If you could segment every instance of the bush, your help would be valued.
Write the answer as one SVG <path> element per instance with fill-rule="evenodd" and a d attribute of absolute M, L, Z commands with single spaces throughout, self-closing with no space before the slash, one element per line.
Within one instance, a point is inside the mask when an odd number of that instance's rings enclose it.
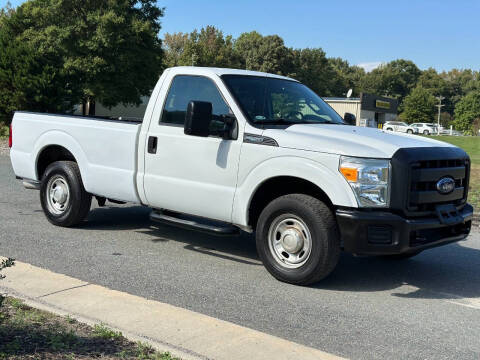
<path fill-rule="evenodd" d="M 10 258 L 6 259 L 5 259 L 0 262 L 0 272 L 3 270 L 4 269 L 12 266 L 15 265 L 14 259 Z M 5 298 L 4 296 L 0 294 L 0 307 L 1 307 Z M 5 275 L 0 274 L 0 280 L 5 278 Z"/>
<path fill-rule="evenodd" d="M 3 123 L 1 121 L 0 123 L 0 139 L 3 138 L 7 138 L 9 135 L 9 127 Z"/>

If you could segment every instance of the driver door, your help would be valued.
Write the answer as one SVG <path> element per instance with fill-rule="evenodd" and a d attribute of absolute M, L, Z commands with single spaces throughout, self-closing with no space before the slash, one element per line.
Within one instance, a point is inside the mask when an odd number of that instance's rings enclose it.
<path fill-rule="evenodd" d="M 230 222 L 234 195 L 236 186 L 241 140 L 224 140 L 219 136 L 199 137 L 184 134 L 184 124 L 187 106 L 190 101 L 206 101 L 212 103 L 213 115 L 224 115 L 232 113 L 219 88 L 222 84 L 219 79 L 212 79 L 206 76 L 188 75 L 170 75 L 171 83 L 167 93 L 163 94 L 164 101 L 160 112 L 155 111 L 158 117 L 153 119 L 149 129 L 147 139 L 156 139 L 155 153 L 147 151 L 145 155 L 145 167 L 144 184 L 145 194 L 150 206 L 223 221 Z M 217 123 L 212 123 L 211 132 L 215 133 L 216 127 L 221 126 Z"/>

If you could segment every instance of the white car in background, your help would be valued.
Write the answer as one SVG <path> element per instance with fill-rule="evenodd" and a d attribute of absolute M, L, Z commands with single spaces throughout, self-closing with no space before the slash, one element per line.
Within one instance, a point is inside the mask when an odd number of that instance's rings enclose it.
<path fill-rule="evenodd" d="M 438 126 L 432 123 L 413 123 L 411 126 L 417 129 L 419 134 L 429 135 L 432 134 L 438 134 Z"/>
<path fill-rule="evenodd" d="M 411 134 L 418 133 L 418 131 L 415 127 L 411 126 L 404 122 L 396 121 L 388 121 L 384 123 L 383 128 L 384 130 L 391 131 L 407 133 Z"/>

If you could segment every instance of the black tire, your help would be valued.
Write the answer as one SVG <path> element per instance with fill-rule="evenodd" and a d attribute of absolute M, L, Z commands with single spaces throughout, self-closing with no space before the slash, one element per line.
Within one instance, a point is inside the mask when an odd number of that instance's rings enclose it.
<path fill-rule="evenodd" d="M 393 131 L 393 129 L 391 128 L 387 128 L 386 131 Z"/>
<path fill-rule="evenodd" d="M 43 210 L 49 222 L 55 225 L 65 227 L 69 227 L 77 225 L 85 219 L 90 209 L 92 196 L 85 191 L 77 163 L 70 161 L 58 161 L 49 165 L 45 171 L 42 178 L 40 192 L 40 199 Z M 50 187 L 49 182 L 56 178 L 62 179 L 68 186 L 69 197 L 60 213 L 55 211 L 49 203 L 49 196 L 48 192 Z"/>
<path fill-rule="evenodd" d="M 407 131 L 408 134 L 413 134 L 413 130 L 409 129 Z"/>
<path fill-rule="evenodd" d="M 401 254 L 385 255 L 384 254 L 383 258 L 393 260 L 406 260 L 411 258 L 421 253 L 423 251 L 416 251 L 414 252 L 405 253 Z"/>
<path fill-rule="evenodd" d="M 297 285 L 307 285 L 320 281 L 329 275 L 338 263 L 340 252 L 340 238 L 336 222 L 332 211 L 321 201 L 314 197 L 302 194 L 289 194 L 278 198 L 269 203 L 261 213 L 256 227 L 256 245 L 259 256 L 267 270 L 278 280 Z M 299 268 L 291 268 L 281 265 L 269 245 L 269 238 L 270 228 L 276 219 L 287 214 L 294 215 L 306 225 L 311 236 L 311 249 L 310 254 L 304 263 Z"/>
<path fill-rule="evenodd" d="M 430 135 L 430 132 L 428 130 L 424 130 L 423 133 L 425 135 Z"/>

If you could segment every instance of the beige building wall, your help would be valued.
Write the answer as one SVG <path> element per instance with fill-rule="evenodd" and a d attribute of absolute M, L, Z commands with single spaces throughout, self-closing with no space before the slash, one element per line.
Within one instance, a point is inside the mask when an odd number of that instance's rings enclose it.
<path fill-rule="evenodd" d="M 361 103 L 359 99 L 353 99 L 349 100 L 343 99 L 323 99 L 343 118 L 346 112 L 351 113 L 356 116 L 357 122 L 358 126 L 361 116 Z"/>

